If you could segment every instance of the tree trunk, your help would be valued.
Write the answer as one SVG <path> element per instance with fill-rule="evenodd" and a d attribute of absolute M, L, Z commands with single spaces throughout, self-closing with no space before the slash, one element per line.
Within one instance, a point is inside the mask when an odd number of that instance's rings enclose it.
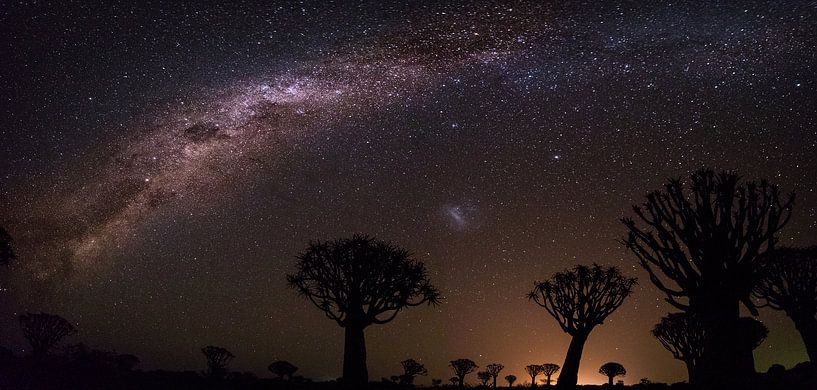
<path fill-rule="evenodd" d="M 459 387 L 464 387 L 464 376 L 457 377 L 459 378 Z"/>
<path fill-rule="evenodd" d="M 495 375 L 493 378 L 493 388 L 497 388 L 497 378 Z"/>
<path fill-rule="evenodd" d="M 817 364 L 817 319 L 812 315 L 807 315 L 805 316 L 792 317 L 796 328 L 800 334 L 803 341 L 804 342 L 809 359 L 813 364 Z"/>
<path fill-rule="evenodd" d="M 586 334 L 583 333 L 574 335 L 570 343 L 561 373 L 556 384 L 558 389 L 573 389 L 577 383 L 577 378 L 579 367 L 584 345 L 590 332 Z"/>
<path fill-rule="evenodd" d="M 722 388 L 733 384 L 738 381 L 743 381 L 751 378 L 755 373 L 751 348 L 744 346 L 745 342 L 738 337 L 743 333 L 739 328 L 739 301 L 722 295 L 712 294 L 700 300 L 698 305 L 693 304 L 692 310 L 700 314 L 705 335 L 703 352 L 698 366 L 695 370 L 695 375 L 700 385 L 706 388 Z"/>
<path fill-rule="evenodd" d="M 547 375 L 547 378 L 546 385 L 549 386 L 551 385 L 551 376 L 553 375 Z"/>
<path fill-rule="evenodd" d="M 688 376 L 688 382 L 690 385 L 694 385 L 698 384 L 698 380 L 695 373 L 695 368 L 693 363 L 690 358 L 689 360 L 685 360 L 686 368 L 687 366 Z"/>
<path fill-rule="evenodd" d="M 614 377 L 609 375 L 608 380 L 609 378 L 608 385 L 612 386 L 613 385 L 613 381 Z"/>
<path fill-rule="evenodd" d="M 535 381 L 536 376 L 531 376 L 531 388 L 535 388 L 537 387 L 536 384 L 536 379 Z"/>
<path fill-rule="evenodd" d="M 368 374 L 366 362 L 366 352 L 364 332 L 364 327 L 348 325 L 345 329 L 345 343 L 343 369 L 343 386 L 354 387 L 358 388 L 364 386 L 368 383 Z"/>

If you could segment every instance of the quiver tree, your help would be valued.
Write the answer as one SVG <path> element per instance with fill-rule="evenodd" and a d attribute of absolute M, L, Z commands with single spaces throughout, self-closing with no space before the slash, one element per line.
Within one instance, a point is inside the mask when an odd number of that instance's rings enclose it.
<path fill-rule="evenodd" d="M 287 361 L 280 360 L 272 363 L 268 366 L 268 370 L 275 375 L 280 379 L 292 380 L 292 377 L 298 369 L 295 365 Z"/>
<path fill-rule="evenodd" d="M 493 380 L 493 387 L 496 388 L 497 386 L 497 378 L 500 372 L 504 369 L 504 365 L 496 363 L 493 363 L 486 366 L 486 370 L 491 376 Z"/>
<path fill-rule="evenodd" d="M 206 376 L 213 378 L 222 378 L 226 375 L 229 362 L 235 357 L 231 352 L 224 348 L 215 346 L 206 346 L 200 350 L 206 358 L 207 371 L 205 372 Z"/>
<path fill-rule="evenodd" d="M 615 377 L 620 376 L 626 375 L 626 371 L 623 365 L 619 363 L 613 362 L 609 362 L 602 365 L 599 370 L 599 373 L 608 377 L 608 385 L 613 385 L 613 381 Z"/>
<path fill-rule="evenodd" d="M 482 386 L 487 386 L 488 382 L 490 381 L 492 377 L 491 373 L 486 370 L 487 371 L 481 371 L 477 372 L 477 376 Z"/>
<path fill-rule="evenodd" d="M 756 296 L 762 300 L 762 305 L 784 311 L 793 321 L 804 342 L 811 363 L 817 364 L 817 245 L 806 248 L 776 248 L 774 252 L 763 257 L 763 276 L 754 291 Z"/>
<path fill-rule="evenodd" d="M 662 345 L 666 349 L 672 354 L 674 358 L 683 361 L 687 367 L 689 383 L 693 385 L 699 383 L 696 373 L 696 368 L 699 363 L 703 348 L 704 330 L 701 323 L 696 316 L 681 312 L 682 313 L 673 313 L 661 318 L 660 322 L 653 327 L 652 334 Z"/>
<path fill-rule="evenodd" d="M 508 387 L 513 387 L 514 382 L 518 379 L 517 378 L 515 375 L 507 375 L 503 378 L 508 382 Z"/>
<path fill-rule="evenodd" d="M 551 385 L 551 378 L 555 373 L 559 371 L 561 367 L 557 364 L 551 363 L 546 363 L 542 365 L 541 364 L 542 370 L 542 374 L 546 376 L 546 385 L 549 386 Z"/>
<path fill-rule="evenodd" d="M 590 333 L 597 325 L 601 325 L 605 319 L 621 305 L 636 283 L 636 279 L 624 277 L 616 267 L 604 268 L 594 263 L 592 267 L 577 265 L 573 269 L 554 274 L 550 280 L 536 283 L 534 289 L 528 295 L 529 299 L 547 310 L 547 312 L 557 320 L 561 328 L 572 337 L 557 385 L 563 388 L 571 388 L 576 385 L 579 366 L 584 345 Z"/>
<path fill-rule="evenodd" d="M 19 316 L 19 320 L 22 331 L 32 349 L 32 355 L 36 358 L 42 358 L 47 352 L 64 338 L 78 332 L 73 325 L 61 316 L 44 313 L 35 314 L 28 312 Z"/>
<path fill-rule="evenodd" d="M 528 365 L 525 367 L 525 371 L 531 378 L 531 387 L 536 387 L 536 377 L 541 374 L 543 373 L 543 369 L 544 369 L 542 365 L 534 364 L 530 364 L 532 365 Z"/>
<path fill-rule="evenodd" d="M 478 367 L 475 362 L 469 359 L 457 359 L 457 360 L 450 361 L 449 367 L 450 366 L 454 372 L 457 383 L 460 387 L 464 387 L 464 380 L 466 375 L 474 371 Z"/>
<path fill-rule="evenodd" d="M 361 386 L 368 382 L 364 329 L 370 325 L 389 323 L 402 309 L 427 303 L 436 305 L 440 299 L 439 291 L 431 285 L 424 262 L 416 261 L 409 252 L 395 245 L 363 236 L 356 235 L 349 239 L 343 239 L 322 243 L 317 242 L 311 243 L 305 252 L 297 257 L 298 261 L 296 273 L 287 276 L 288 284 L 317 307 L 329 318 L 345 329 L 343 376 L 344 384 L 352 387 Z"/>
<path fill-rule="evenodd" d="M 400 362 L 403 368 L 404 372 L 399 378 L 400 384 L 413 384 L 415 376 L 425 376 L 428 374 L 428 370 L 424 366 L 424 365 L 418 362 L 413 359 L 408 359 Z"/>
<path fill-rule="evenodd" d="M 742 365 L 748 358 L 735 356 L 745 350 L 736 339 L 740 302 L 754 315 L 758 313 L 749 296 L 760 276 L 761 255 L 775 247 L 778 231 L 790 220 L 794 195 L 782 200 L 778 187 L 763 181 L 759 184 L 752 182 L 743 183 L 738 175 L 732 172 L 715 173 L 711 170 L 700 170 L 692 174 L 688 190 L 679 179 L 670 180 L 663 189 L 649 193 L 643 206 L 634 206 L 633 210 L 639 222 L 629 218 L 621 219 L 629 232 L 623 242 L 636 256 L 640 265 L 649 273 L 651 282 L 666 295 L 665 300 L 682 311 L 698 315 L 703 325 L 707 329 L 699 372 L 701 383 L 716 385 L 726 378 L 746 378 L 749 373 Z"/>

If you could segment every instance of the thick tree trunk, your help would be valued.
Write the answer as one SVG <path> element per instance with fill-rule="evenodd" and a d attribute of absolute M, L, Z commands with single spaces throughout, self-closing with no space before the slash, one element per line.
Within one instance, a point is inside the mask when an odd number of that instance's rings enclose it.
<path fill-rule="evenodd" d="M 457 377 L 459 378 L 459 387 L 464 387 L 464 376 Z"/>
<path fill-rule="evenodd" d="M 551 385 L 551 375 L 547 375 L 546 385 L 549 386 Z"/>
<path fill-rule="evenodd" d="M 364 332 L 364 327 L 360 326 L 350 326 L 345 326 L 345 341 L 343 371 L 343 384 L 347 387 L 354 387 L 358 388 L 364 386 L 368 383 L 368 374 L 366 362 L 366 352 Z"/>
<path fill-rule="evenodd" d="M 608 384 L 608 385 L 612 386 L 613 384 L 613 378 L 614 378 L 613 376 L 609 376 L 608 379 L 609 379 Z"/>
<path fill-rule="evenodd" d="M 577 378 L 579 367 L 584 345 L 590 333 L 586 334 L 578 334 L 574 335 L 570 343 L 562 369 L 557 382 L 557 389 L 573 389 L 577 383 Z"/>
<path fill-rule="evenodd" d="M 793 319 L 795 326 L 804 342 L 809 359 L 812 363 L 817 364 L 817 320 L 813 315 L 809 316 L 803 316 L 793 317 Z"/>
<path fill-rule="evenodd" d="M 695 368 L 693 362 L 690 360 L 686 360 L 685 363 L 687 368 L 688 374 L 688 383 L 692 385 L 694 385 L 698 384 L 698 380 L 695 372 Z"/>
<path fill-rule="evenodd" d="M 705 335 L 703 352 L 699 363 L 694 372 L 697 382 L 705 388 L 721 388 L 732 385 L 740 381 L 750 380 L 755 372 L 751 347 L 746 345 L 745 341 L 740 339 L 740 335 L 744 333 L 739 328 L 739 301 L 714 294 L 703 299 L 700 305 L 693 307 L 697 313 L 700 313 Z"/>

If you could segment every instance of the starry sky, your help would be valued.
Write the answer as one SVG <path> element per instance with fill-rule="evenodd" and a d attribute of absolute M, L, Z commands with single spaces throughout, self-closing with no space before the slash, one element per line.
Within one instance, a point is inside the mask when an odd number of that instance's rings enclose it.
<path fill-rule="evenodd" d="M 562 363 L 569 339 L 545 311 L 523 298 L 536 281 L 578 263 L 614 265 L 643 281 L 623 306 L 589 337 L 579 375 L 581 383 L 603 383 L 597 367 L 611 359 L 627 367 L 626 382 L 684 380 L 686 371 L 648 332 L 671 308 L 617 241 L 626 232 L 617 220 L 670 177 L 681 177 L 698 168 L 736 169 L 749 179 L 766 178 L 798 196 L 794 217 L 780 237 L 785 245 L 817 244 L 817 76 L 817 5 L 813 2 L 560 2 L 277 2 L 202 5 L 197 2 L 128 2 L 99 5 L 18 1 L 0 8 L 0 91 L 0 223 L 14 236 L 20 260 L 2 274 L 0 326 L 5 344 L 21 352 L 25 347 L 14 316 L 24 311 L 46 311 L 68 317 L 81 332 L 69 341 L 138 355 L 144 369 L 203 369 L 202 345 L 224 346 L 237 356 L 231 368 L 266 375 L 267 364 L 281 358 L 299 365 L 301 374 L 321 381 L 341 375 L 342 330 L 285 286 L 285 277 L 308 242 L 365 233 L 398 243 L 426 262 L 446 301 L 441 306 L 412 308 L 389 324 L 367 329 L 370 378 L 399 374 L 401 359 L 414 358 L 428 366 L 431 378 L 450 378 L 447 361 L 464 356 L 482 367 L 497 361 L 521 379 L 525 364 Z M 790 367 L 807 357 L 792 323 L 782 313 L 760 311 L 771 335 L 755 354 L 760 371 L 777 362 Z"/>

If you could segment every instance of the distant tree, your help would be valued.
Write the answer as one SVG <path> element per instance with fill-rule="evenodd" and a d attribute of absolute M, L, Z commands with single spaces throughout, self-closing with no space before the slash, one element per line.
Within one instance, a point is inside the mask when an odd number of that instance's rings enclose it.
<path fill-rule="evenodd" d="M 721 386 L 736 378 L 746 378 L 754 372 L 754 368 L 746 365 L 751 359 L 737 337 L 741 303 L 755 316 L 757 311 L 749 296 L 761 274 L 761 259 L 765 252 L 773 249 L 777 240 L 777 233 L 790 220 L 794 194 L 782 201 L 779 188 L 765 181 L 744 183 L 735 172 L 717 173 L 711 170 L 699 170 L 691 175 L 688 191 L 680 179 L 670 180 L 662 190 L 648 194 L 644 205 L 632 208 L 643 227 L 630 218 L 621 219 L 629 232 L 623 242 L 637 257 L 640 265 L 649 273 L 651 282 L 666 295 L 666 301 L 681 310 L 698 316 L 706 330 L 698 376 L 701 383 L 710 386 Z"/>
<path fill-rule="evenodd" d="M 487 386 L 488 382 L 492 379 L 491 373 L 486 370 L 487 371 L 481 371 L 477 372 L 477 376 L 482 386 Z"/>
<path fill-rule="evenodd" d="M 551 378 L 555 373 L 559 371 L 561 367 L 557 364 L 551 363 L 546 363 L 542 365 L 541 364 L 542 369 L 542 373 L 546 376 L 546 385 L 549 386 L 551 385 Z"/>
<path fill-rule="evenodd" d="M 738 323 L 737 336 L 738 346 L 742 349 L 736 358 L 740 359 L 744 359 L 742 365 L 752 367 L 752 373 L 756 372 L 754 369 L 755 363 L 752 351 L 762 344 L 768 335 L 768 328 L 759 321 L 751 317 L 740 317 Z"/>
<path fill-rule="evenodd" d="M 614 377 L 618 376 L 622 376 L 626 375 L 626 371 L 623 365 L 619 363 L 613 362 L 609 362 L 602 365 L 599 370 L 599 373 L 608 377 L 609 381 L 608 382 L 609 385 L 613 385 L 613 381 Z"/>
<path fill-rule="evenodd" d="M 345 329 L 343 380 L 349 386 L 362 386 L 368 382 L 364 329 L 373 324 L 384 324 L 392 321 L 401 310 L 426 303 L 437 304 L 440 300 L 440 292 L 430 283 L 424 263 L 415 260 L 409 252 L 395 245 L 363 236 L 356 235 L 349 239 L 343 239 L 322 243 L 311 243 L 306 251 L 298 256 L 297 272 L 287 276 L 288 284 Z"/>
<path fill-rule="evenodd" d="M 463 387 L 464 385 L 464 380 L 466 375 L 474 371 L 478 367 L 475 362 L 469 359 L 459 359 L 451 361 L 449 365 L 452 369 L 458 381 L 458 386 Z"/>
<path fill-rule="evenodd" d="M 763 258 L 763 276 L 754 291 L 756 296 L 764 301 L 761 307 L 765 306 L 784 311 L 793 321 L 805 344 L 809 359 L 812 363 L 817 364 L 817 245 L 805 248 L 797 248 L 783 247 L 777 249 Z"/>
<path fill-rule="evenodd" d="M 534 364 L 530 364 L 525 367 L 525 370 L 527 374 L 531 377 L 531 387 L 536 387 L 536 377 L 544 372 L 544 368 L 542 365 Z"/>
<path fill-rule="evenodd" d="M 278 379 L 283 379 L 292 380 L 293 374 L 298 371 L 298 367 L 291 363 L 287 361 L 280 360 L 272 363 L 268 366 L 268 370 L 278 377 Z"/>
<path fill-rule="evenodd" d="M 449 382 L 453 385 L 455 386 L 459 384 L 460 382 L 460 378 L 456 376 L 449 378 Z M 459 386 L 462 387 L 462 385 Z"/>
<path fill-rule="evenodd" d="M 645 377 L 646 378 L 641 378 L 639 382 L 642 386 L 650 386 L 652 383 L 652 381 Z"/>
<path fill-rule="evenodd" d="M 497 378 L 500 372 L 504 369 L 504 365 L 496 363 L 493 363 L 486 366 L 486 370 L 491 376 L 493 380 L 493 387 L 496 388 L 497 386 Z"/>
<path fill-rule="evenodd" d="M 579 366 L 584 345 L 592 330 L 599 325 L 622 304 L 636 283 L 636 279 L 624 277 L 616 267 L 604 268 L 594 263 L 592 267 L 577 265 L 573 269 L 557 273 L 548 281 L 535 283 L 535 289 L 528 294 L 529 299 L 547 310 L 558 322 L 562 329 L 572 337 L 557 385 L 563 388 L 572 388 L 577 384 Z"/>
<path fill-rule="evenodd" d="M 206 374 L 208 377 L 215 378 L 223 378 L 227 373 L 227 367 L 229 363 L 234 357 L 234 356 L 231 352 L 224 348 L 215 346 L 207 346 L 201 349 L 202 352 L 206 358 L 207 369 Z"/>
<path fill-rule="evenodd" d="M 512 387 L 514 383 L 515 381 L 516 383 L 517 377 L 514 375 L 508 375 L 504 378 L 508 383 L 508 387 Z"/>
<path fill-rule="evenodd" d="M 11 237 L 7 231 L 2 227 L 0 227 L 0 265 L 6 265 L 13 261 L 16 257 L 15 253 L 13 249 L 13 241 Z"/>
<path fill-rule="evenodd" d="M 57 315 L 42 313 L 37 314 L 28 312 L 19 316 L 19 321 L 24 335 L 32 349 L 32 355 L 37 358 L 40 358 L 47 354 L 49 350 L 62 340 L 63 338 L 78 333 L 72 324 L 65 319 Z"/>
<path fill-rule="evenodd" d="M 674 358 L 683 361 L 687 368 L 689 381 L 690 385 L 699 383 L 696 369 L 702 354 L 704 338 L 704 329 L 701 323 L 696 316 L 681 312 L 682 313 L 673 313 L 661 318 L 660 322 L 653 327 L 652 333 L 655 338 L 672 354 Z"/>
<path fill-rule="evenodd" d="M 432 378 L 431 383 L 433 387 L 437 387 L 441 385 L 443 381 L 442 379 L 433 379 Z"/>
<path fill-rule="evenodd" d="M 429 373 L 422 363 L 417 362 L 413 359 L 408 359 L 401 362 L 404 372 L 399 378 L 400 384 L 413 384 L 414 380 L 416 376 L 425 376 Z"/>

